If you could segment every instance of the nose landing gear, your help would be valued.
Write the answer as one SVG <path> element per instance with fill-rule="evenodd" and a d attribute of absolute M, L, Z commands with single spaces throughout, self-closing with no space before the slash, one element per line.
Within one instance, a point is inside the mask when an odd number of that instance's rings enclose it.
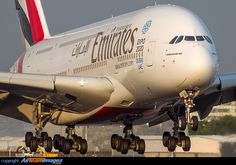
<path fill-rule="evenodd" d="M 191 118 L 190 113 L 191 109 L 195 106 L 193 102 L 193 100 L 199 93 L 199 91 L 188 91 L 184 91 L 180 93 L 180 98 L 179 102 L 182 102 L 184 105 L 184 109 L 180 110 L 180 109 L 176 112 L 175 110 L 171 111 L 168 113 L 170 117 L 174 122 L 173 133 L 172 137 L 170 133 L 171 132 L 164 132 L 162 140 L 163 141 L 163 145 L 168 148 L 169 151 L 171 152 L 175 151 L 176 147 L 177 146 L 182 147 L 183 151 L 190 151 L 191 147 L 191 141 L 189 136 L 186 136 L 185 132 L 184 132 L 188 126 L 194 131 L 197 131 L 199 123 L 198 118 L 197 116 L 192 116 Z"/>

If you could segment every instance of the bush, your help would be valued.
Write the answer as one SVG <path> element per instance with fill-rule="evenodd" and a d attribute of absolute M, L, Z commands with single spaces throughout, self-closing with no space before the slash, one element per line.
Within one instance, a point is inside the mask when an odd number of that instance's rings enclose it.
<path fill-rule="evenodd" d="M 190 129 L 190 134 L 193 135 L 223 135 L 236 134 L 236 117 L 229 116 L 225 116 L 218 119 L 215 119 L 209 122 L 205 121 L 201 121 L 199 124 L 199 128 L 198 131 L 195 132 Z"/>

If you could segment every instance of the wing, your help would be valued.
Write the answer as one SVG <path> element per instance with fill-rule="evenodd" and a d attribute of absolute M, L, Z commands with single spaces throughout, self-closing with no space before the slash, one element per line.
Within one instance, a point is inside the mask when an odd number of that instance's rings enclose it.
<path fill-rule="evenodd" d="M 0 107 L 7 101 L 9 104 L 13 104 L 7 100 L 12 100 L 20 97 L 21 99 L 23 98 L 29 101 L 34 101 L 41 98 L 46 98 L 47 102 L 50 106 L 54 106 L 62 110 L 72 111 L 76 113 L 85 113 L 90 111 L 105 104 L 109 100 L 114 88 L 112 84 L 108 78 L 102 77 L 72 77 L 66 76 L 44 75 L 27 74 L 7 73 L 0 73 Z"/>
<path fill-rule="evenodd" d="M 225 74 L 219 75 L 211 87 L 198 98 L 195 101 L 196 105 L 196 109 L 199 113 L 200 118 L 203 119 L 207 117 L 211 111 L 213 107 L 214 106 L 231 102 L 236 100 L 236 73 L 233 73 L 229 74 Z"/>

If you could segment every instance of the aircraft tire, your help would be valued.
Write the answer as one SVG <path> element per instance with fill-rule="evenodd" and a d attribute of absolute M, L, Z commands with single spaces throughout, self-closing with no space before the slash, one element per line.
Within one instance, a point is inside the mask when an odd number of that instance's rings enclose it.
<path fill-rule="evenodd" d="M 32 136 L 33 138 L 33 133 L 31 132 L 27 132 L 25 135 L 25 143 L 26 147 L 30 147 Z"/>
<path fill-rule="evenodd" d="M 138 146 L 137 152 L 139 153 L 137 154 L 144 154 L 145 152 L 145 141 L 143 139 L 139 139 L 137 142 Z"/>
<path fill-rule="evenodd" d="M 45 145 L 46 143 L 45 148 L 46 152 L 51 152 L 52 151 L 53 143 L 52 139 L 53 138 L 49 137 L 45 140 Z"/>
<path fill-rule="evenodd" d="M 187 122 L 186 117 L 183 117 L 183 116 L 179 118 L 179 126 L 180 130 L 184 131 L 185 130 L 187 126 Z"/>
<path fill-rule="evenodd" d="M 59 149 L 60 144 L 59 146 L 60 135 L 56 134 L 57 135 L 54 135 L 53 141 L 53 145 L 55 149 Z"/>
<path fill-rule="evenodd" d="M 47 132 L 43 132 L 42 131 L 41 136 L 43 140 L 44 141 L 48 139 L 48 137 L 49 137 Z"/>
<path fill-rule="evenodd" d="M 115 141 L 115 147 L 117 151 L 121 151 L 121 143 L 123 139 L 122 137 L 118 136 Z"/>
<path fill-rule="evenodd" d="M 80 145 L 80 154 L 81 154 L 83 155 L 87 153 L 88 148 L 87 141 L 84 139 L 82 139 Z"/>
<path fill-rule="evenodd" d="M 36 137 L 32 137 L 30 147 L 30 151 L 32 152 L 36 152 L 38 147 L 38 141 Z"/>
<path fill-rule="evenodd" d="M 198 116 L 197 118 L 197 116 L 192 116 L 190 123 L 191 123 L 190 126 L 190 127 L 193 131 L 197 131 L 199 126 Z"/>
<path fill-rule="evenodd" d="M 68 139 L 64 139 L 62 145 L 62 149 L 64 154 L 70 154 L 70 153 L 71 147 L 72 149 L 71 143 Z"/>
<path fill-rule="evenodd" d="M 185 132 L 179 132 L 180 140 L 181 141 L 183 141 L 185 138 L 186 137 Z"/>
<path fill-rule="evenodd" d="M 191 145 L 191 141 L 189 137 L 187 136 L 186 136 L 183 141 L 182 143 L 184 144 L 182 144 L 183 148 L 182 146 L 183 150 L 183 151 L 187 152 L 190 151 Z"/>
<path fill-rule="evenodd" d="M 136 145 L 137 146 L 133 149 L 136 153 L 138 151 L 139 145 L 138 143 L 140 139 L 140 137 L 136 136 L 135 137 L 134 135 L 133 140 Z"/>
<path fill-rule="evenodd" d="M 123 139 L 122 138 L 120 146 L 120 150 L 121 154 L 127 154 L 129 149 L 129 144 L 127 140 Z"/>
<path fill-rule="evenodd" d="M 59 141 L 58 140 L 59 143 L 59 147 L 58 145 L 59 149 L 58 147 L 59 152 L 63 152 L 63 144 L 66 139 L 65 138 L 65 137 L 60 136 Z"/>
<path fill-rule="evenodd" d="M 176 142 L 175 138 L 171 136 L 169 139 L 168 146 L 168 150 L 171 152 L 175 151 L 176 147 Z"/>
<path fill-rule="evenodd" d="M 111 145 L 112 149 L 116 149 L 116 138 L 119 136 L 117 134 L 113 134 L 111 138 Z"/>
<path fill-rule="evenodd" d="M 162 141 L 164 146 L 167 147 L 168 147 L 169 139 L 171 136 L 169 132 L 164 132 L 163 135 Z"/>

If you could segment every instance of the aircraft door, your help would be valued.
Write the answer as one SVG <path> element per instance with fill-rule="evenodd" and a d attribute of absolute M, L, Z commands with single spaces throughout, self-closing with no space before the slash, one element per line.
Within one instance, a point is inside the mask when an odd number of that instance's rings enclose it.
<path fill-rule="evenodd" d="M 146 61 L 145 59 L 146 63 L 147 68 L 148 67 L 152 67 L 153 66 L 153 62 L 156 49 L 156 43 L 154 40 L 153 42 L 149 42 L 148 44 L 148 48 L 146 50 Z"/>

